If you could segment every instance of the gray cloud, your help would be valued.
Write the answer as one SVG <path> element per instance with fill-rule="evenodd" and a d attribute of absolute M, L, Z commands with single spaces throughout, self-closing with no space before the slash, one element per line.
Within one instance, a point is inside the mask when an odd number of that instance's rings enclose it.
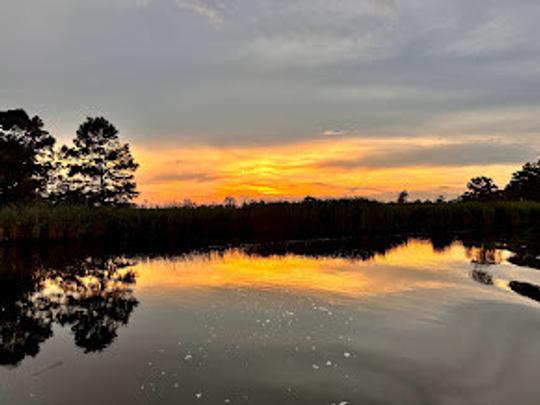
<path fill-rule="evenodd" d="M 210 23 L 215 24 L 220 24 L 224 22 L 224 18 L 223 13 L 227 10 L 227 6 L 224 2 L 217 0 L 211 0 L 207 1 L 201 0 L 175 0 L 176 6 L 181 10 L 186 10 L 192 12 L 197 15 L 207 19 Z"/>
<path fill-rule="evenodd" d="M 324 168 L 352 169 L 357 168 L 390 168 L 414 166 L 449 166 L 454 167 L 458 166 L 508 164 L 518 164 L 536 158 L 539 150 L 528 144 L 512 143 L 502 143 L 494 141 L 487 142 L 468 142 L 430 146 L 391 146 L 387 150 L 379 149 L 364 157 L 324 161 L 317 166 Z"/>
<path fill-rule="evenodd" d="M 444 137 L 488 135 L 496 133 L 509 139 L 523 139 L 540 129 L 537 118 L 540 107 L 540 45 L 536 39 L 540 34 L 536 18 L 540 11 L 540 3 L 532 0 L 453 1 L 329 0 L 53 0 L 45 2 L 26 0 L 3 0 L 0 16 L 0 108 L 21 106 L 41 115 L 57 135 L 71 135 L 86 115 L 105 114 L 133 141 L 168 139 L 180 143 L 234 144 L 288 142 L 313 137 L 330 129 L 341 131 L 353 128 L 358 135 L 375 137 L 431 135 Z M 504 121 L 504 131 L 493 122 L 508 111 L 520 111 L 520 118 Z"/>
<path fill-rule="evenodd" d="M 216 181 L 222 178 L 217 175 L 201 172 L 187 172 L 185 173 L 168 173 L 162 174 L 152 177 L 144 182 L 147 184 L 154 184 L 176 182 L 191 181 L 203 183 L 208 182 Z"/>

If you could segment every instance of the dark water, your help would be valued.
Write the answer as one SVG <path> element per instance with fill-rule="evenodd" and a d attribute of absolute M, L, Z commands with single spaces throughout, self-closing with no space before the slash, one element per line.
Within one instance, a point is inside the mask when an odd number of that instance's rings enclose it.
<path fill-rule="evenodd" d="M 540 404 L 540 273 L 534 240 L 494 239 L 488 242 L 473 238 L 456 241 L 399 240 L 366 244 L 325 241 L 211 250 L 180 255 L 146 256 L 116 256 L 69 249 L 4 248 L 0 250 L 0 404 L 133 404 L 152 403 L 181 404 Z"/>

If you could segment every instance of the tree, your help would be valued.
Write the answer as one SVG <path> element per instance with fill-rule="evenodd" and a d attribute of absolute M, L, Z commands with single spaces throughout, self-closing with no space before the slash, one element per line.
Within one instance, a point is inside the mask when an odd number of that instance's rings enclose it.
<path fill-rule="evenodd" d="M 227 196 L 224 200 L 223 205 L 228 208 L 235 208 L 237 205 L 236 199 L 235 198 L 231 196 Z"/>
<path fill-rule="evenodd" d="M 404 190 L 405 191 L 400 192 L 398 196 L 397 203 L 399 204 L 403 204 L 407 203 L 407 202 L 409 195 L 408 191 Z"/>
<path fill-rule="evenodd" d="M 467 187 L 468 191 L 462 196 L 462 199 L 470 201 L 472 200 L 481 201 L 487 201 L 492 200 L 498 197 L 499 193 L 499 188 L 490 177 L 482 176 L 473 178 L 468 182 Z"/>
<path fill-rule="evenodd" d="M 53 147 L 56 141 L 48 132 L 43 129 L 43 122 L 38 116 L 30 117 L 23 109 L 0 111 L 0 204 L 19 203 L 28 202 L 45 195 L 49 178 L 52 168 Z"/>
<path fill-rule="evenodd" d="M 61 198 L 69 202 L 82 203 L 92 205 L 109 205 L 116 206 L 129 204 L 138 194 L 134 180 L 134 173 L 138 167 L 131 154 L 129 144 L 122 144 L 119 140 L 117 129 L 103 117 L 89 118 L 79 127 L 71 148 L 64 146 L 61 150 L 61 155 L 64 162 L 64 176 L 68 177 L 62 181 L 59 192 Z"/>
<path fill-rule="evenodd" d="M 527 163 L 522 167 L 522 169 L 514 173 L 511 180 L 505 189 L 505 193 L 509 198 L 517 200 L 529 200 L 540 201 L 540 159 L 539 161 Z"/>

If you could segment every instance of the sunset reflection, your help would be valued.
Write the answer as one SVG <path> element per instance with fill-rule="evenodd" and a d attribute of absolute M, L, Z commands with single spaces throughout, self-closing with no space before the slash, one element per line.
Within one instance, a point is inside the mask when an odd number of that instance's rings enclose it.
<path fill-rule="evenodd" d="M 164 260 L 141 261 L 133 270 L 138 274 L 138 288 L 167 288 L 191 290 L 232 289 L 245 289 L 291 293 L 318 296 L 334 296 L 348 298 L 381 296 L 419 290 L 450 288 L 458 285 L 459 281 L 468 276 L 453 272 L 455 265 L 464 261 L 464 249 L 460 246 L 453 246 L 443 255 L 436 255 L 430 243 L 426 241 L 412 241 L 406 245 L 392 250 L 385 255 L 378 255 L 373 259 L 365 261 L 342 258 L 312 257 L 293 255 L 261 257 L 248 255 L 240 250 L 228 250 L 223 253 L 211 253 L 206 255 Z M 449 277 L 433 278 L 433 272 L 441 276 L 439 268 L 444 268 Z M 433 267 L 435 261 L 439 266 Z"/>

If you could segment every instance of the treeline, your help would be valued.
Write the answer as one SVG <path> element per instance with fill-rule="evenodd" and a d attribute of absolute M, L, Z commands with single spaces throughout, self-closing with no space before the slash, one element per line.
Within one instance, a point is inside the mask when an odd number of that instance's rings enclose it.
<path fill-rule="evenodd" d="M 134 173 L 138 166 L 131 154 L 129 145 L 120 142 L 116 128 L 103 117 L 89 118 L 80 125 L 73 140 L 73 145 L 55 149 L 56 140 L 44 127 L 43 122 L 38 116 L 31 117 L 22 109 L 0 111 L 0 206 L 31 204 L 39 202 L 46 202 L 50 204 L 75 204 L 93 206 L 118 206 L 129 205 L 137 194 Z"/>
<path fill-rule="evenodd" d="M 450 203 L 472 201 L 482 202 L 503 201 L 540 201 L 540 159 L 539 161 L 526 163 L 522 168 L 513 174 L 509 183 L 503 188 L 499 188 L 491 177 L 481 176 L 472 178 L 466 185 L 467 191 L 456 199 L 450 201 Z M 407 203 L 409 196 L 408 192 L 405 190 L 398 194 L 397 202 L 401 204 Z M 440 196 L 435 202 L 440 203 L 446 202 L 444 196 Z M 416 203 L 422 202 L 417 199 Z"/>

